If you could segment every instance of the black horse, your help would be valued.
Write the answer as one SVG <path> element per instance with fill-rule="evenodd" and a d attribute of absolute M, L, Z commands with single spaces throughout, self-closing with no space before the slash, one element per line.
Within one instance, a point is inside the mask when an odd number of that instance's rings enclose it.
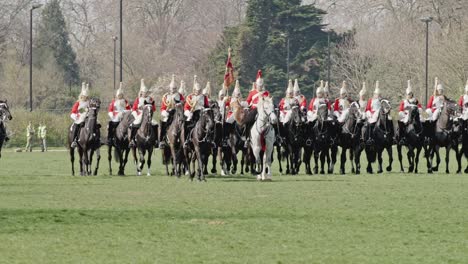
<path fill-rule="evenodd" d="M 197 176 L 199 181 L 206 181 L 204 172 L 207 166 L 209 156 L 213 148 L 214 132 L 214 122 L 213 111 L 210 107 L 206 109 L 201 110 L 200 117 L 195 126 L 189 133 L 190 141 L 184 149 L 185 155 L 189 164 L 188 168 L 191 180 L 195 177 L 195 173 L 197 172 Z M 195 171 L 195 165 L 196 161 L 198 163 L 198 167 Z"/>
<path fill-rule="evenodd" d="M 3 145 L 5 141 L 8 141 L 8 138 L 5 126 L 5 121 L 10 120 L 12 120 L 12 116 L 10 112 L 7 100 L 0 100 L 0 159 L 1 157 L 1 150 Z"/>
<path fill-rule="evenodd" d="M 286 170 L 286 174 L 290 173 L 294 175 L 298 174 L 300 169 L 302 148 L 303 148 L 305 141 L 304 137 L 305 127 L 304 116 L 298 105 L 296 105 L 291 108 L 291 113 L 290 120 L 286 123 L 284 125 L 281 130 L 282 136 L 285 140 L 284 143 L 285 151 L 282 156 L 287 160 Z"/>
<path fill-rule="evenodd" d="M 413 173 L 411 172 L 418 173 L 418 168 L 419 158 L 421 151 L 425 145 L 425 138 L 423 125 L 420 119 L 419 109 L 417 105 L 413 104 L 408 106 L 406 110 L 408 110 L 408 117 L 407 124 L 404 128 L 403 134 L 405 135 L 406 140 L 405 144 L 408 150 L 407 155 L 408 160 L 409 164 L 408 172 Z M 404 146 L 399 143 L 397 145 L 397 149 L 400 166 L 400 171 L 404 172 L 402 161 L 402 147 Z M 427 151 L 425 151 L 426 155 L 425 155 L 428 159 Z"/>
<path fill-rule="evenodd" d="M 436 166 L 432 166 L 432 171 L 437 171 L 440 163 L 440 158 L 439 151 L 440 147 L 445 147 L 446 151 L 445 159 L 446 163 L 446 173 L 449 173 L 450 150 L 453 149 L 455 150 L 458 163 L 457 173 L 461 173 L 461 159 L 459 153 L 458 145 L 459 133 L 460 133 L 459 128 L 460 127 L 454 126 L 454 119 L 459 109 L 458 105 L 455 102 L 447 100 L 444 103 L 441 109 L 440 114 L 433 128 L 433 139 L 430 146 L 430 157 L 431 163 L 435 154 L 437 157 L 437 161 Z M 457 128 L 457 131 L 453 130 Z"/>
<path fill-rule="evenodd" d="M 389 164 L 386 169 L 389 173 L 392 169 L 393 158 L 393 154 L 392 148 L 394 136 L 394 131 L 393 122 L 389 119 L 391 108 L 391 106 L 388 100 L 381 100 L 381 109 L 380 107 L 378 118 L 375 124 L 368 125 L 365 129 L 370 129 L 370 134 L 374 144 L 366 144 L 365 148 L 366 154 L 368 160 L 367 173 L 373 173 L 372 164 L 378 159 L 379 166 L 378 169 L 378 173 L 383 173 L 383 162 L 382 155 L 384 150 L 386 149 L 389 157 Z"/>
<path fill-rule="evenodd" d="M 459 157 L 461 163 L 461 156 L 464 156 L 467 160 L 468 158 L 468 120 L 465 120 L 461 118 L 460 119 L 459 121 L 461 125 L 461 148 L 459 152 Z M 468 165 L 467 165 L 464 171 L 464 173 L 468 173 Z M 468 105 L 463 106 L 466 107 L 464 108 L 468 107 Z"/>
<path fill-rule="evenodd" d="M 182 145 L 183 147 L 183 129 L 185 125 L 185 120 L 183 106 L 180 102 L 174 106 L 176 107 L 170 113 L 167 123 L 171 123 L 170 124 L 167 130 L 166 137 L 161 140 L 166 140 L 168 144 L 166 144 L 162 151 L 163 164 L 166 166 L 166 175 L 174 175 L 180 177 L 187 165 L 184 155 Z M 171 162 L 172 164 L 172 169 L 170 173 L 168 167 Z"/>
<path fill-rule="evenodd" d="M 315 163 L 314 170 L 314 174 L 318 174 L 319 160 L 320 157 L 320 174 L 325 174 L 325 162 L 327 162 L 328 168 L 328 173 L 333 173 L 333 164 L 331 164 L 330 159 L 329 153 L 332 145 L 333 145 L 332 138 L 332 134 L 336 133 L 335 121 L 331 120 L 327 120 L 329 113 L 328 106 L 325 104 L 321 104 L 317 110 L 318 116 L 314 126 L 313 127 L 313 137 L 314 135 L 313 147 L 314 159 Z"/>
<path fill-rule="evenodd" d="M 151 176 L 151 172 L 150 172 L 152 160 L 151 160 L 154 147 L 156 143 L 156 133 L 157 129 L 153 126 L 152 121 L 153 113 L 151 104 L 144 104 L 142 112 L 142 120 L 141 124 L 136 133 L 135 137 L 136 145 L 132 149 L 134 160 L 135 165 L 137 168 L 137 176 L 141 176 L 141 173 L 146 161 L 147 165 L 147 176 Z M 145 158 L 146 153 L 148 153 L 147 162 Z M 137 148 L 138 149 L 139 159 L 137 156 Z"/>
<path fill-rule="evenodd" d="M 352 166 L 352 172 L 358 174 L 360 173 L 360 132 L 362 127 L 361 118 L 361 114 L 359 109 L 359 105 L 355 102 L 352 102 L 348 110 L 348 113 L 340 127 L 338 135 L 338 144 L 342 149 L 341 153 L 340 174 L 345 174 L 346 153 L 349 149 L 350 158 Z"/>
<path fill-rule="evenodd" d="M 112 143 L 108 148 L 109 173 L 112 176 L 112 148 L 114 151 L 114 156 L 115 159 L 119 164 L 118 176 L 124 176 L 125 174 L 124 170 L 126 165 L 128 161 L 128 156 L 130 152 L 128 137 L 128 129 L 134 120 L 134 116 L 133 116 L 130 111 L 124 113 L 121 120 L 117 126 L 114 133 Z"/>
<path fill-rule="evenodd" d="M 87 110 L 87 115 L 84 121 L 84 127 L 79 131 L 77 147 L 80 161 L 80 176 L 97 175 L 98 169 L 99 169 L 100 155 L 101 140 L 100 139 L 100 125 L 97 120 L 101 102 L 98 98 L 91 98 Z M 74 161 L 75 149 L 70 147 L 73 140 L 73 132 L 74 131 L 70 130 L 69 137 L 70 157 L 72 165 L 72 175 L 75 175 L 74 165 Z M 93 156 L 96 151 L 97 161 L 96 167 L 93 174 L 91 168 L 92 164 Z"/>

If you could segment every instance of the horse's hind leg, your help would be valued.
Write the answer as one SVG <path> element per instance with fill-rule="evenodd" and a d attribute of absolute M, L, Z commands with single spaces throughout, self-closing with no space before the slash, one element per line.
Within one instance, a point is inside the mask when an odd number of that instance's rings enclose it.
<path fill-rule="evenodd" d="M 440 162 L 441 162 L 440 155 L 439 151 L 440 147 L 436 145 L 433 152 L 430 153 L 432 153 L 431 158 L 433 158 L 435 153 L 436 159 L 436 166 L 432 168 L 432 170 L 437 172 L 439 168 Z"/>
<path fill-rule="evenodd" d="M 411 173 L 413 172 L 414 168 L 414 148 L 412 146 L 408 146 L 407 159 L 408 157 L 409 167 L 408 172 Z"/>
<path fill-rule="evenodd" d="M 279 165 L 279 171 L 281 175 L 283 172 L 282 164 L 281 159 L 281 146 L 279 143 L 277 147 L 276 146 L 277 153 L 277 157 Z"/>
<path fill-rule="evenodd" d="M 147 168 L 148 168 L 147 172 L 147 176 L 151 176 L 151 165 L 152 161 L 151 161 L 153 150 L 153 149 L 151 146 L 148 151 L 148 155 Z"/>
<path fill-rule="evenodd" d="M 457 170 L 457 174 L 460 174 L 461 172 L 461 166 L 462 168 L 461 164 L 462 152 L 458 147 L 458 145 L 455 145 L 454 149 L 456 153 L 457 165 L 458 165 Z"/>
<path fill-rule="evenodd" d="M 451 173 L 449 172 L 449 168 L 450 152 L 450 146 L 447 146 L 446 149 L 446 155 L 445 159 L 446 163 L 446 172 L 447 174 Z"/>
<path fill-rule="evenodd" d="M 325 164 L 327 156 L 327 153 L 326 152 L 322 150 L 322 152 L 320 154 L 320 174 L 325 174 Z"/>
<path fill-rule="evenodd" d="M 383 157 L 382 159 L 383 149 L 382 151 L 378 151 L 377 153 L 378 163 L 378 172 L 376 173 L 383 173 Z"/>
<path fill-rule="evenodd" d="M 109 145 L 108 148 L 108 155 L 109 171 L 109 175 L 112 175 L 112 145 Z"/>
<path fill-rule="evenodd" d="M 354 161 L 354 152 L 351 147 L 350 149 L 349 147 L 350 162 L 351 160 L 352 173 L 355 173 L 356 172 L 355 165 L 353 161 Z"/>
<path fill-rule="evenodd" d="M 139 156 L 140 160 L 139 158 L 138 171 L 138 176 L 141 176 L 141 172 L 143 169 L 146 161 L 145 160 L 145 156 L 146 152 L 145 149 L 140 149 L 138 150 L 139 154 Z"/>
<path fill-rule="evenodd" d="M 336 163 L 337 159 L 337 157 L 338 147 L 336 145 L 332 145 L 330 149 L 331 161 L 331 163 L 328 168 L 328 172 L 329 174 L 333 174 L 334 172 L 334 167 Z"/>

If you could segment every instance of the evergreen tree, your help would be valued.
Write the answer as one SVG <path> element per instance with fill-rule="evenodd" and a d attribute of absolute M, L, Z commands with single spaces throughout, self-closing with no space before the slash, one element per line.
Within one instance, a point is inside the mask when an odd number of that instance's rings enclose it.
<path fill-rule="evenodd" d="M 214 51 L 210 54 L 210 59 L 219 69 L 219 73 L 224 73 L 224 63 L 227 52 L 226 46 L 230 45 L 234 48 L 233 59 L 235 68 L 238 72 L 238 76 L 245 91 L 250 90 L 250 84 L 254 79 L 258 68 L 263 70 L 265 81 L 267 88 L 277 100 L 284 96 L 284 92 L 287 85 L 287 43 L 288 37 L 290 42 L 290 66 L 289 79 L 299 79 L 302 92 L 309 97 L 313 95 L 315 83 L 320 79 L 326 78 L 327 60 L 327 33 L 323 31 L 322 17 L 326 13 L 312 5 L 301 5 L 301 0 L 249 0 L 245 20 L 235 31 L 229 30 L 225 31 L 224 36 Z M 331 41 L 336 42 L 341 38 L 331 31 Z"/>
<path fill-rule="evenodd" d="M 50 60 L 53 60 L 62 72 L 64 81 L 67 85 L 71 84 L 76 85 L 79 83 L 79 68 L 76 62 L 76 55 L 70 44 L 68 33 L 64 17 L 61 9 L 59 0 L 50 0 L 45 6 L 42 12 L 42 14 L 37 41 L 37 55 L 36 66 L 41 67 Z"/>

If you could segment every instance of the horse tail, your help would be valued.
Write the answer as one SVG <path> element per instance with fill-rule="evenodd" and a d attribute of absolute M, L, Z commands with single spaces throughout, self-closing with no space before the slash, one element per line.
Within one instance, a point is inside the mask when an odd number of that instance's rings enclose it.
<path fill-rule="evenodd" d="M 114 158 L 115 162 L 119 163 L 120 161 L 120 156 L 118 151 L 117 148 L 114 148 Z"/>

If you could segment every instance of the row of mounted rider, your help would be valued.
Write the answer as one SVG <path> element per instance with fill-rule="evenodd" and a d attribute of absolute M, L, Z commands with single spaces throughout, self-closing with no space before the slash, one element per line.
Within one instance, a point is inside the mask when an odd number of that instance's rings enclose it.
<path fill-rule="evenodd" d="M 284 125 L 289 123 L 294 109 L 300 109 L 299 113 L 304 113 L 300 121 L 306 121 L 314 128 L 317 120 L 326 121 L 333 121 L 332 124 L 343 125 L 348 118 L 351 109 L 356 108 L 364 127 L 361 131 L 361 141 L 365 141 L 369 145 L 374 144 L 375 132 L 374 128 L 379 116 L 380 109 L 389 110 L 391 105 L 380 97 L 379 83 L 377 81 L 373 98 L 365 100 L 366 89 L 364 83 L 360 94 L 360 101 L 352 102 L 348 97 L 345 81 L 340 91 L 340 98 L 336 99 L 333 106 L 329 100 L 328 83 L 324 84 L 322 80 L 316 93 L 317 97 L 312 99 L 306 113 L 306 98 L 300 94 L 299 86 L 296 79 L 294 86 L 290 80 L 286 93 L 286 97 L 281 100 L 279 107 L 280 124 L 275 128 L 280 136 L 276 140 L 281 144 L 290 130 L 285 130 Z M 232 97 L 226 96 L 226 88 L 223 87 L 220 91 L 217 103 L 223 122 L 221 145 L 228 146 L 226 140 L 231 130 L 239 134 L 239 129 L 231 129 L 241 127 L 241 140 L 245 142 L 244 147 L 248 146 L 250 133 L 244 131 L 249 131 L 258 112 L 257 108 L 258 100 L 269 96 L 269 92 L 265 91 L 261 71 L 258 71 L 256 81 L 246 101 L 242 101 L 239 84 L 237 81 Z M 191 131 L 199 117 L 200 110 L 211 109 L 209 97 L 211 90 L 210 83 L 202 92 L 195 75 L 193 93 L 184 98 L 185 90 L 185 85 L 182 81 L 178 91 L 174 75 L 169 86 L 170 92 L 163 96 L 161 106 L 161 119 L 158 139 L 161 148 L 165 148 L 170 135 L 166 135 L 167 129 L 170 125 L 177 106 L 183 106 L 185 136 L 184 141 L 187 147 L 191 142 Z M 111 119 L 108 131 L 109 144 L 112 145 L 115 135 L 115 129 L 122 119 L 125 112 L 130 110 L 130 106 L 123 96 L 122 88 L 118 89 L 116 97 L 109 106 L 109 115 Z M 154 100 L 148 95 L 148 91 L 142 79 L 140 94 L 135 101 L 131 112 L 134 119 L 130 125 L 130 148 L 135 145 L 134 137 L 141 121 L 141 107 L 147 103 L 151 105 L 151 110 L 155 111 Z M 410 84 L 408 80 L 407 97 L 400 105 L 397 140 L 403 145 L 406 138 L 404 132 L 409 120 L 409 110 L 413 105 L 421 111 L 421 106 L 413 96 Z M 80 114 L 86 110 L 88 88 L 83 88 L 82 94 L 72 110 L 72 117 L 75 121 L 73 146 L 76 146 L 78 132 L 84 116 Z M 436 120 L 446 99 L 443 93 L 443 87 L 436 79 L 435 92 L 428 105 L 428 111 L 431 115 L 429 120 Z M 393 134 L 393 125 L 386 125 L 386 138 Z M 314 139 L 308 138 L 305 143 L 310 146 Z M 356 136 L 357 131 L 353 131 L 353 137 Z M 157 128 L 155 123 L 152 128 Z"/>

